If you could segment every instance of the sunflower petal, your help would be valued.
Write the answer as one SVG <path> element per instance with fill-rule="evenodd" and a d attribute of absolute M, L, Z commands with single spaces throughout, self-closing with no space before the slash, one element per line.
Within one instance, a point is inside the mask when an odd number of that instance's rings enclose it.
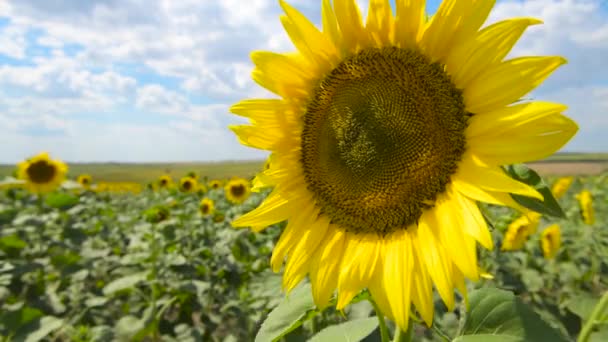
<path fill-rule="evenodd" d="M 395 38 L 395 42 L 399 48 L 406 48 L 415 46 L 419 35 L 423 28 L 425 17 L 425 1 L 421 0 L 396 0 Z"/>
<path fill-rule="evenodd" d="M 567 108 L 560 104 L 541 102 L 534 102 L 516 105 L 472 118 L 470 125 L 467 130 L 467 139 L 470 143 L 470 151 L 486 164 L 493 165 L 501 165 L 524 162 L 544 158 L 552 154 L 558 150 L 574 136 L 578 129 L 577 123 L 559 113 Z"/>
<path fill-rule="evenodd" d="M 392 41 L 392 35 L 394 32 L 394 25 L 392 11 L 390 5 L 389 0 L 370 0 L 369 3 L 368 14 L 366 28 L 376 46 L 381 47 L 390 45 Z"/>
<path fill-rule="evenodd" d="M 470 236 L 474 238 L 484 247 L 489 250 L 493 250 L 493 241 L 486 222 L 477 205 L 474 201 L 454 190 L 453 195 L 458 201 L 463 209 L 464 229 Z"/>
<path fill-rule="evenodd" d="M 427 53 L 434 60 L 443 60 L 449 51 L 460 44 L 462 44 L 464 39 L 469 37 L 477 31 L 485 21 L 494 3 L 494 0 L 481 0 L 477 1 L 467 0 L 444 0 L 437 11 L 431 19 L 422 37 L 420 43 Z"/>
<path fill-rule="evenodd" d="M 289 20 L 282 19 L 285 28 L 292 41 L 298 50 L 310 61 L 319 66 L 323 70 L 327 70 L 330 66 L 330 59 L 335 58 L 336 52 L 335 47 L 325 34 L 321 32 L 300 12 L 282 0 L 279 0 L 281 6 L 285 12 Z M 288 20 L 291 24 L 285 24 Z"/>
<path fill-rule="evenodd" d="M 412 234 L 413 258 L 412 286 L 411 291 L 411 297 L 413 302 L 424 321 L 430 327 L 433 321 L 434 308 L 433 297 L 432 299 L 433 289 L 428 269 L 424 264 L 422 253 L 423 254 L 428 252 L 419 248 L 417 233 Z"/>
<path fill-rule="evenodd" d="M 451 75 L 452 80 L 457 87 L 464 90 L 474 78 L 490 66 L 501 62 L 509 52 L 521 36 L 527 27 L 542 23 L 542 21 L 530 18 L 519 18 L 517 19 L 506 20 L 493 24 L 482 30 L 472 38 L 462 44 L 454 46 L 447 56 L 446 61 L 447 68 Z"/>
<path fill-rule="evenodd" d="M 310 270 L 310 265 L 316 250 L 320 243 L 324 239 L 329 226 L 330 221 L 325 215 L 317 216 L 318 214 L 313 216 L 305 228 L 301 232 L 297 242 L 290 251 L 287 262 L 283 278 L 283 286 L 287 291 L 291 291 L 306 275 Z"/>
<path fill-rule="evenodd" d="M 339 25 L 343 40 L 343 43 L 347 50 L 352 53 L 356 52 L 361 48 L 369 45 L 368 32 L 364 29 L 360 12 L 355 0 L 334 0 L 334 9 L 337 21 Z"/>
<path fill-rule="evenodd" d="M 411 293 L 412 281 L 411 276 L 413 269 L 413 249 L 411 239 L 409 233 L 405 232 L 395 233 L 387 239 L 384 247 L 385 255 L 383 262 L 383 278 L 384 292 L 391 297 L 387 303 L 378 302 L 379 306 L 380 304 L 389 305 L 393 319 L 398 326 L 405 331 L 408 326 L 411 303 Z"/>
<path fill-rule="evenodd" d="M 531 186 L 515 180 L 510 177 L 498 167 L 491 167 L 478 165 L 470 158 L 462 161 L 454 178 L 463 182 L 471 184 L 487 191 L 491 191 L 511 193 L 536 198 L 543 201 L 543 196 Z"/>
<path fill-rule="evenodd" d="M 477 280 L 478 276 L 477 258 L 475 244 L 475 240 L 465 235 L 463 231 L 464 222 L 462 215 L 462 209 L 458 202 L 455 201 L 449 189 L 446 194 L 436 202 L 436 206 L 432 210 L 434 214 L 427 219 L 428 225 L 435 225 L 439 235 L 441 243 L 446 249 L 447 253 L 455 264 L 465 276 L 473 280 Z"/>
<path fill-rule="evenodd" d="M 287 219 L 293 211 L 293 207 L 289 205 L 289 201 L 276 190 L 274 190 L 257 208 L 245 214 L 232 222 L 233 227 L 260 226 L 267 226 Z"/>
<path fill-rule="evenodd" d="M 338 283 L 338 300 L 336 308 L 341 311 L 352 299 L 356 295 L 365 287 L 369 285 L 377 266 L 382 242 L 377 236 L 373 235 L 358 236 L 354 234 L 347 234 L 346 239 L 346 245 L 343 259 L 340 267 Z"/>
<path fill-rule="evenodd" d="M 278 272 L 282 265 L 285 257 L 301 237 L 301 233 L 302 227 L 306 227 L 305 224 L 309 223 L 311 217 L 315 210 L 314 205 L 302 205 L 297 207 L 301 209 L 290 218 L 286 227 L 282 233 L 273 250 L 270 262 L 273 272 Z"/>
<path fill-rule="evenodd" d="M 337 287 L 339 269 L 344 251 L 345 239 L 344 232 L 330 225 L 325 239 L 326 241 L 319 246 L 311 263 L 310 276 L 314 301 L 318 308 L 323 309 L 328 305 L 332 294 Z"/>
<path fill-rule="evenodd" d="M 463 90 L 466 107 L 469 112 L 477 114 L 498 109 L 516 101 L 539 85 L 555 70 L 560 66 L 567 62 L 564 58 L 556 56 L 550 57 L 524 57 L 508 60 L 489 68 L 474 79 L 467 88 Z"/>
<path fill-rule="evenodd" d="M 452 262 L 448 257 L 444 248 L 440 243 L 438 239 L 437 227 L 433 225 L 429 225 L 428 222 L 435 223 L 434 218 L 428 216 L 433 214 L 430 210 L 422 214 L 422 216 L 419 221 L 417 233 L 418 237 L 417 244 L 417 248 L 421 251 L 420 255 L 423 262 L 431 277 L 440 296 L 450 312 L 455 307 L 454 296 L 454 287 L 452 279 Z"/>
<path fill-rule="evenodd" d="M 342 39 L 340 31 L 338 25 L 330 0 L 323 0 L 322 5 L 322 21 L 323 33 L 326 34 L 333 43 L 339 52 L 343 52 L 342 49 Z"/>

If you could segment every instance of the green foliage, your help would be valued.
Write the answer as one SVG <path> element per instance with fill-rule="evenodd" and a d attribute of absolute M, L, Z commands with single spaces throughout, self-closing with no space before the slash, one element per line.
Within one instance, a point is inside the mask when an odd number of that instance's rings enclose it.
<path fill-rule="evenodd" d="M 511 194 L 511 197 L 519 204 L 527 208 L 545 215 L 561 218 L 565 218 L 565 214 L 556 200 L 547 184 L 543 180 L 535 171 L 522 164 L 517 164 L 508 166 L 505 169 L 512 178 L 532 186 L 545 198 L 542 201 L 538 199 L 515 194 Z"/>
<path fill-rule="evenodd" d="M 9 340 L 104 341 L 123 340 L 146 341 L 302 341 L 310 339 L 320 341 L 379 341 L 381 334 L 367 292 L 363 292 L 341 313 L 331 306 L 321 312 L 313 304 L 309 285 L 305 282 L 286 296 L 281 288 L 281 275 L 269 271 L 269 259 L 284 224 L 270 227 L 258 234 L 229 227 L 232 220 L 256 207 L 267 193 L 255 193 L 244 204 L 234 206 L 225 200 L 222 188 L 203 194 L 186 194 L 174 191 L 145 191 L 138 195 L 65 191 L 45 195 L 42 201 L 20 188 L 0 194 L 0 335 Z M 544 202 L 523 202 L 543 213 L 537 232 L 530 236 L 523 249 L 510 252 L 499 251 L 507 225 L 518 216 L 513 210 L 483 205 L 484 214 L 491 220 L 495 251 L 479 250 L 479 266 L 495 278 L 467 283 L 470 307 L 448 312 L 435 292 L 435 323 L 429 328 L 417 323 L 414 330 L 414 341 L 533 341 L 541 335 L 556 341 L 577 339 L 584 327 L 588 327 L 588 341 L 605 341 L 608 336 L 607 313 L 594 313 L 601 297 L 608 289 L 608 230 L 602 228 L 608 220 L 608 189 L 607 176 L 578 178 L 565 196 L 552 204 L 553 197 L 545 196 Z M 553 260 L 544 260 L 540 246 L 540 232 L 552 223 L 560 224 L 563 245 Z M 575 194 L 584 189 L 590 190 L 593 195 L 597 223 L 591 227 L 582 223 Z M 549 187 L 533 171 L 514 165 L 509 173 L 545 192 Z M 197 207 L 203 195 L 215 201 L 216 211 L 210 218 L 201 216 Z M 395 328 L 389 323 L 388 333 Z"/>

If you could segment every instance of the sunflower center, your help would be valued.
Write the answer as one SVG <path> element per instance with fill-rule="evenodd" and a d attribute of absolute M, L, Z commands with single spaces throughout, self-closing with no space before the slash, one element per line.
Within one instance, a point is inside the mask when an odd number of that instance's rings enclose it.
<path fill-rule="evenodd" d="M 208 204 L 204 204 L 202 205 L 201 206 L 201 212 L 205 214 L 209 212 L 209 206 Z"/>
<path fill-rule="evenodd" d="M 239 184 L 240 185 L 235 185 L 231 187 L 231 194 L 236 197 L 240 197 L 240 196 L 244 195 L 245 191 L 245 187 L 243 185 Z"/>
<path fill-rule="evenodd" d="M 461 91 L 455 88 L 441 64 L 432 62 L 417 50 L 386 47 L 366 49 L 344 60 L 319 83 L 304 115 L 301 160 L 307 185 L 321 209 L 332 221 L 348 231 L 359 233 L 376 233 L 382 235 L 407 227 L 417 221 L 424 209 L 429 208 L 440 194 L 444 192 L 465 150 L 465 131 L 469 115 L 466 111 Z"/>
<path fill-rule="evenodd" d="M 44 184 L 50 182 L 54 177 L 57 171 L 54 165 L 45 160 L 41 160 L 30 164 L 26 171 L 30 179 L 33 183 L 37 183 Z"/>
<path fill-rule="evenodd" d="M 185 181 L 183 184 L 184 191 L 185 190 L 190 190 L 192 186 L 191 182 L 189 181 Z"/>
<path fill-rule="evenodd" d="M 163 186 L 165 186 L 167 184 L 167 180 L 163 179 L 160 181 L 160 185 Z"/>

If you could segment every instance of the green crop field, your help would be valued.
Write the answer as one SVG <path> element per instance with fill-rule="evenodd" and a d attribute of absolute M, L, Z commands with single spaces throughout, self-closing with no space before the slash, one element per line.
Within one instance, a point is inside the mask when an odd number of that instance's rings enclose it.
<path fill-rule="evenodd" d="M 126 192 L 96 191 L 68 188 L 37 197 L 20 187 L 6 185 L 0 192 L 0 336 L 2 341 L 233 341 L 268 341 L 283 335 L 283 341 L 302 341 L 334 324 L 344 324 L 343 329 L 354 329 L 351 336 L 367 336 L 372 340 L 379 340 L 378 322 L 366 291 L 359 294 L 343 312 L 315 309 L 307 280 L 286 297 L 281 289 L 281 273 L 273 274 L 269 268 L 270 256 L 285 223 L 274 225 L 258 233 L 231 227 L 231 221 L 256 207 L 268 195 L 268 190 L 253 194 L 242 203 L 230 203 L 223 188 L 184 193 L 174 188 Z M 484 214 L 492 224 L 490 228 L 495 247 L 493 251 L 479 249 L 479 265 L 485 276 L 476 282 L 467 282 L 470 309 L 461 306 L 449 313 L 436 293 L 433 329 L 418 325 L 415 331 L 416 341 L 445 341 L 450 336 L 477 332 L 482 321 L 484 329 L 521 329 L 531 323 L 536 332 L 552 341 L 568 341 L 578 336 L 600 297 L 608 288 L 608 174 L 576 177 L 558 201 L 565 211 L 560 218 L 549 212 L 528 225 L 517 225 L 523 218 L 515 210 L 483 205 Z M 261 162 L 215 164 L 71 165 L 72 175 L 82 172 L 92 173 L 94 180 L 150 182 L 166 171 L 178 177 L 192 170 L 222 180 L 234 175 L 251 176 L 261 167 Z M 553 258 L 543 258 L 542 235 L 555 223 L 561 233 L 561 241 Z M 593 222 L 585 222 L 578 194 L 589 190 L 595 215 Z M 512 320 L 509 328 L 494 327 L 486 316 L 514 317 L 515 311 L 522 321 Z M 590 336 L 596 341 L 606 341 L 608 327 L 599 320 Z M 199 203 L 203 197 L 213 200 L 216 208 L 207 214 L 201 212 Z M 523 228 L 526 233 L 517 247 L 511 236 Z M 497 308 L 483 304 L 480 298 L 496 301 Z M 546 182 L 553 184 L 557 178 L 549 177 Z M 511 291 L 514 295 L 493 288 Z"/>

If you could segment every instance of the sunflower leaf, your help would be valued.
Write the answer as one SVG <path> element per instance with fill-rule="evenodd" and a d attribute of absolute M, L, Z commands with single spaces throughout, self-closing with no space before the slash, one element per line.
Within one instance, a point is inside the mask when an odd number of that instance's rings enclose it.
<path fill-rule="evenodd" d="M 271 311 L 267 318 L 263 323 L 255 338 L 255 342 L 275 341 L 286 335 L 300 326 L 306 321 L 314 317 L 318 312 L 315 308 L 311 290 L 310 284 L 304 284 L 299 286 L 289 293 L 275 309 Z"/>
<path fill-rule="evenodd" d="M 537 173 L 523 164 L 513 164 L 505 167 L 505 171 L 514 179 L 520 181 L 533 187 L 544 197 L 543 201 L 533 198 L 516 194 L 510 194 L 513 199 L 519 204 L 529 209 L 545 215 L 561 218 L 567 218 L 563 210 L 553 195 L 549 187 Z"/>
<path fill-rule="evenodd" d="M 377 317 L 368 317 L 370 318 L 357 319 L 340 324 L 327 327 L 312 337 L 309 341 L 312 342 L 321 342 L 326 341 L 337 342 L 342 341 L 346 342 L 353 341 L 361 341 L 372 333 L 377 327 L 379 323 Z"/>
<path fill-rule="evenodd" d="M 495 288 L 482 288 L 471 293 L 469 307 L 465 315 L 458 336 L 452 341 L 456 342 L 490 341 L 512 342 L 527 341 L 568 341 L 565 337 L 547 323 L 531 308 L 519 300 L 513 293 Z"/>

